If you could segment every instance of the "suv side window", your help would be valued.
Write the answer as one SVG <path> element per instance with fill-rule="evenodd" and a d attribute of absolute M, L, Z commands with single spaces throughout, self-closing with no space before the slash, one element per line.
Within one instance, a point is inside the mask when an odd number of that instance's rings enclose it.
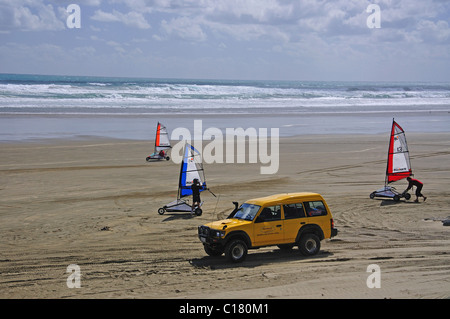
<path fill-rule="evenodd" d="M 261 221 L 267 222 L 268 221 L 273 221 L 280 220 L 281 218 L 281 206 L 277 205 L 276 206 L 264 207 L 261 212 L 258 219 Z"/>
<path fill-rule="evenodd" d="M 306 209 L 307 215 L 307 216 L 311 217 L 316 216 L 323 216 L 327 215 L 327 212 L 325 206 L 322 201 L 312 201 L 310 202 L 305 202 L 304 205 Z"/>
<path fill-rule="evenodd" d="M 285 219 L 292 219 L 306 217 L 304 209 L 302 203 L 296 203 L 294 204 L 289 204 L 283 205 L 284 215 Z"/>

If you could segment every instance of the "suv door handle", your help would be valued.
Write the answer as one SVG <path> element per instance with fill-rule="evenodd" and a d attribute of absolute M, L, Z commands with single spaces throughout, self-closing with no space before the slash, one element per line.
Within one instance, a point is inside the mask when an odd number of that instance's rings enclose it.
<path fill-rule="evenodd" d="M 280 225 L 276 225 L 276 227 L 282 227 L 281 223 Z"/>

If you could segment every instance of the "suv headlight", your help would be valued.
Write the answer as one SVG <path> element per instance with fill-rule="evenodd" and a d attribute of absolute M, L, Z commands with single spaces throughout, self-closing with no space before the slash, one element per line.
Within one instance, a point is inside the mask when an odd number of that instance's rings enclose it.
<path fill-rule="evenodd" d="M 224 237 L 226 232 L 225 231 L 215 230 L 211 230 L 211 234 L 214 238 L 215 237 L 219 238 Z"/>

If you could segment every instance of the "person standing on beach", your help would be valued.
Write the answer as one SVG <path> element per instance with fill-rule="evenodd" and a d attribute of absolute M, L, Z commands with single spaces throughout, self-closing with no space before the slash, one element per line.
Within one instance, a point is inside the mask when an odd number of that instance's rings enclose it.
<path fill-rule="evenodd" d="M 191 187 L 193 195 L 193 201 L 191 209 L 191 213 L 193 213 L 196 206 L 200 205 L 201 200 L 200 199 L 200 190 L 204 187 L 202 186 L 201 186 L 198 180 L 199 179 L 194 179 L 192 184 Z"/>
<path fill-rule="evenodd" d="M 421 191 L 423 187 L 423 183 L 420 181 L 416 179 L 410 178 L 412 177 L 407 177 L 408 183 L 409 181 L 408 188 L 404 191 L 406 192 L 414 186 L 416 186 L 416 198 L 415 202 L 418 202 L 419 197 L 423 197 L 425 202 L 427 198 L 421 192 Z"/>

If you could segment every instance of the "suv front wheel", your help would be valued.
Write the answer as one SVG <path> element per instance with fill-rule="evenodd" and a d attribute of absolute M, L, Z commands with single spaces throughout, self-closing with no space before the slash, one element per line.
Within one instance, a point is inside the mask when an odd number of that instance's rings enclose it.
<path fill-rule="evenodd" d="M 302 236 L 299 243 L 299 248 L 302 254 L 306 256 L 311 256 L 317 254 L 320 250 L 320 239 L 316 235 L 311 233 L 307 233 Z"/>
<path fill-rule="evenodd" d="M 247 246 L 245 242 L 239 239 L 234 239 L 236 240 L 232 240 L 226 245 L 225 250 L 225 257 L 231 261 L 236 263 L 241 262 L 246 258 L 248 251 L 248 250 Z"/>
<path fill-rule="evenodd" d="M 206 253 L 210 256 L 221 256 L 223 254 L 223 250 L 218 249 L 214 249 L 206 245 L 204 245 L 204 249 Z"/>

